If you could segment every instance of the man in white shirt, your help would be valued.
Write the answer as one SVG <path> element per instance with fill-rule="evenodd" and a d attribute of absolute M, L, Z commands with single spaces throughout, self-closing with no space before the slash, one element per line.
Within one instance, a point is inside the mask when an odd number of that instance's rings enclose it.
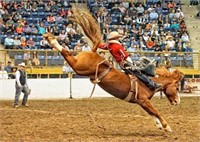
<path fill-rule="evenodd" d="M 28 107 L 29 105 L 27 103 L 29 93 L 30 95 L 30 90 L 27 83 L 27 76 L 25 70 L 25 64 L 23 61 L 20 65 L 19 63 L 19 68 L 16 72 L 16 85 L 15 83 L 16 90 L 14 102 L 14 108 L 18 108 L 20 106 L 18 105 L 21 92 L 25 93 L 24 94 L 24 96 L 22 102 L 22 106 Z"/>
<path fill-rule="evenodd" d="M 84 46 L 82 46 L 82 51 L 91 51 L 91 49 L 87 42 L 86 43 L 85 41 Z"/>
<path fill-rule="evenodd" d="M 5 69 L 4 71 L 4 64 L 1 65 L 0 75 L 0 79 L 8 79 L 8 73 Z"/>

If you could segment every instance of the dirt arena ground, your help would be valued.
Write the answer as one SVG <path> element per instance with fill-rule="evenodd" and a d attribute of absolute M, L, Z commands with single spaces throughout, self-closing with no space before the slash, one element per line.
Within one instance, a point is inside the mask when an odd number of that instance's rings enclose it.
<path fill-rule="evenodd" d="M 181 106 L 171 106 L 167 99 L 159 99 L 158 97 L 154 97 L 152 101 L 156 107 L 161 113 L 171 127 L 173 131 L 172 133 L 157 129 L 154 125 L 154 123 L 150 116 L 141 108 L 137 105 L 124 102 L 115 98 L 94 98 L 89 101 L 88 99 L 56 100 L 52 100 L 48 101 L 44 100 L 35 100 L 29 101 L 30 106 L 29 108 L 21 107 L 15 110 L 12 106 L 12 101 L 0 101 L 0 142 L 200 142 L 200 97 L 185 97 L 181 99 Z"/>

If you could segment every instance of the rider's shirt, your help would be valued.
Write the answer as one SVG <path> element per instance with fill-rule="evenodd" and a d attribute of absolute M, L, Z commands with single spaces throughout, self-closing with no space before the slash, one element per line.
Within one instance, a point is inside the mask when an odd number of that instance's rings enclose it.
<path fill-rule="evenodd" d="M 112 54 L 116 61 L 117 62 L 121 62 L 121 61 L 126 59 L 128 56 L 128 55 L 125 51 L 124 47 L 120 44 L 116 43 L 110 43 L 106 44 L 101 44 L 97 46 L 102 49 L 109 50 L 111 54 Z"/>

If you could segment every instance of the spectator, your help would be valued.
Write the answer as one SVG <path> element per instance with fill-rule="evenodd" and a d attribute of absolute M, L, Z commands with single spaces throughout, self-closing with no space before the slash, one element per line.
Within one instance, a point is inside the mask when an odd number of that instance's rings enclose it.
<path fill-rule="evenodd" d="M 152 5 L 154 4 L 150 5 L 148 9 L 147 8 L 148 13 L 152 12 L 153 9 L 154 11 L 154 5 Z"/>
<path fill-rule="evenodd" d="M 19 98 L 22 91 L 24 94 L 24 96 L 22 102 L 22 106 L 28 107 L 29 105 L 27 104 L 28 96 L 30 93 L 29 88 L 27 82 L 27 76 L 25 70 L 25 63 L 21 63 L 19 64 L 19 68 L 16 72 L 16 85 L 15 83 L 16 90 L 14 102 L 14 108 L 18 108 L 19 107 L 18 102 L 19 104 Z"/>
<path fill-rule="evenodd" d="M 30 37 L 28 41 L 27 40 L 27 44 L 28 48 L 32 50 L 33 49 L 37 49 L 37 46 L 36 48 L 35 43 L 31 37 Z"/>
<path fill-rule="evenodd" d="M 52 33 L 56 36 L 58 36 L 60 33 L 60 29 L 57 24 L 55 24 L 52 29 Z"/>
<path fill-rule="evenodd" d="M 18 26 L 16 28 L 16 33 L 18 34 L 22 34 L 23 32 L 23 28 L 22 23 L 21 25 L 18 21 Z"/>
<path fill-rule="evenodd" d="M 139 7 L 136 8 L 138 16 L 139 14 L 140 16 L 143 12 L 144 14 L 144 8 L 142 4 L 139 4 Z"/>
<path fill-rule="evenodd" d="M 154 46 L 154 42 L 153 42 L 151 37 L 150 36 L 146 42 L 146 44 L 147 48 L 152 49 Z"/>
<path fill-rule="evenodd" d="M 175 49 L 175 41 L 174 41 L 172 36 L 170 37 L 168 37 L 167 46 L 168 44 L 169 49 Z"/>
<path fill-rule="evenodd" d="M 55 18 L 51 12 L 50 14 L 47 18 L 47 22 L 50 23 L 55 23 Z"/>
<path fill-rule="evenodd" d="M 32 62 L 31 60 L 31 56 L 30 51 L 26 50 L 24 53 L 23 58 L 24 61 L 26 65 L 27 65 L 31 67 L 32 66 L 31 62 Z"/>
<path fill-rule="evenodd" d="M 119 7 L 117 8 L 120 10 L 120 14 L 121 12 L 124 16 L 125 15 L 126 9 L 123 5 L 123 3 L 120 3 Z"/>
<path fill-rule="evenodd" d="M 185 51 L 187 56 L 192 56 L 192 54 L 187 52 L 193 52 L 193 50 L 191 46 L 191 43 L 188 41 L 186 45 Z"/>
<path fill-rule="evenodd" d="M 89 46 L 87 42 L 86 41 L 82 47 L 82 51 L 91 51 L 91 47 Z"/>
<path fill-rule="evenodd" d="M 13 49 L 14 43 L 14 42 L 10 35 L 8 34 L 4 41 L 5 49 Z"/>
<path fill-rule="evenodd" d="M 124 35 L 124 30 L 122 26 L 123 25 L 119 25 L 118 30 L 117 30 L 119 34 Z"/>
<path fill-rule="evenodd" d="M 160 16 L 162 13 L 162 11 L 163 9 L 160 4 L 157 4 L 156 8 L 155 9 L 155 10 Z"/>
<path fill-rule="evenodd" d="M 13 49 L 20 49 L 21 47 L 21 42 L 18 38 L 18 36 L 15 36 L 13 42 Z"/>
<path fill-rule="evenodd" d="M 140 36 L 139 39 L 139 44 L 141 49 L 145 50 L 146 49 L 146 45 L 144 41 L 142 36 Z"/>
<path fill-rule="evenodd" d="M 167 40 L 172 37 L 173 39 L 173 37 L 170 31 L 168 31 L 166 36 L 166 40 Z"/>
<path fill-rule="evenodd" d="M 8 77 L 9 79 L 8 74 L 6 70 L 4 70 L 4 64 L 1 65 L 0 75 L 0 79 L 8 79 Z"/>
<path fill-rule="evenodd" d="M 38 11 L 38 7 L 37 2 L 33 2 L 33 4 L 31 8 L 32 11 L 34 12 Z"/>
<path fill-rule="evenodd" d="M 157 20 L 159 15 L 158 14 L 154 9 L 150 12 L 149 16 L 150 20 L 150 21 L 155 20 Z"/>
<path fill-rule="evenodd" d="M 164 65 L 167 70 L 171 71 L 171 68 L 172 66 L 170 58 L 168 54 L 164 54 L 164 58 L 165 56 L 164 61 Z"/>
<path fill-rule="evenodd" d="M 6 24 L 11 28 L 14 24 L 14 22 L 12 16 L 8 18 L 10 19 L 6 21 Z"/>
<path fill-rule="evenodd" d="M 57 4 L 56 2 L 57 7 L 62 7 L 62 3 L 61 0 L 57 0 Z"/>
<path fill-rule="evenodd" d="M 136 19 L 136 21 L 138 25 L 142 25 L 142 26 L 146 23 L 145 19 L 144 19 L 142 14 L 140 14 Z"/>
<path fill-rule="evenodd" d="M 37 23 L 38 33 L 38 34 L 43 35 L 45 32 L 46 34 L 46 28 L 45 30 L 44 23 L 42 22 L 38 24 Z"/>
<path fill-rule="evenodd" d="M 149 37 L 145 31 L 143 35 L 144 36 L 142 36 L 144 40 L 144 42 L 148 42 L 146 41 L 150 38 Z"/>
<path fill-rule="evenodd" d="M 69 39 L 71 40 L 75 39 L 75 30 L 70 30 L 67 35 L 68 35 Z"/>
<path fill-rule="evenodd" d="M 182 17 L 184 18 L 184 15 L 182 11 L 180 10 L 182 9 L 177 9 L 175 14 L 177 19 L 181 16 Z"/>
<path fill-rule="evenodd" d="M 66 35 L 64 30 L 62 30 L 59 35 L 58 37 L 62 38 L 61 39 L 61 40 L 65 40 L 63 39 L 67 36 Z"/>
<path fill-rule="evenodd" d="M 27 45 L 26 38 L 25 37 L 21 37 L 20 41 L 21 43 L 20 47 L 22 48 L 20 49 L 29 49 Z"/>
<path fill-rule="evenodd" d="M 33 52 L 33 57 L 32 61 L 33 65 L 38 66 L 40 65 L 40 60 L 38 58 L 38 52 L 34 51 L 36 52 Z"/>
<path fill-rule="evenodd" d="M 45 3 L 45 7 L 44 8 L 45 12 L 50 12 L 51 11 L 51 7 L 50 3 Z"/>
<path fill-rule="evenodd" d="M 174 31 L 178 31 L 179 29 L 179 25 L 176 21 L 172 21 L 174 22 L 170 25 L 170 28 Z"/>
<path fill-rule="evenodd" d="M 121 13 L 117 19 L 117 23 L 121 24 L 119 25 L 124 25 L 125 24 L 124 19 L 124 18 Z M 113 21 L 112 20 L 112 18 L 109 14 L 108 17 L 107 17 L 109 21 Z M 110 24 L 112 22 L 107 22 Z M 109 20 L 109 16 L 111 19 Z"/>
<path fill-rule="evenodd" d="M 167 7 L 170 9 L 174 9 L 176 6 L 174 2 L 173 1 L 169 1 Z"/>
<path fill-rule="evenodd" d="M 58 12 L 55 17 L 55 22 L 58 23 L 62 23 L 63 19 L 64 18 L 60 15 L 59 14 Z"/>
<path fill-rule="evenodd" d="M 170 30 L 170 23 L 167 22 L 169 21 L 166 21 L 163 26 L 163 29 L 166 30 Z"/>
<path fill-rule="evenodd" d="M 8 19 L 12 16 L 10 14 L 12 13 L 9 13 L 7 9 L 4 11 L 3 17 L 2 15 L 4 21 L 10 20 Z"/>
<path fill-rule="evenodd" d="M 143 19 L 144 18 L 146 23 L 150 22 L 149 21 L 149 14 L 147 10 L 145 10 L 143 15 Z"/>
<path fill-rule="evenodd" d="M 30 1 L 27 1 L 27 2 L 24 7 L 25 8 L 27 13 L 30 13 L 32 9 L 32 5 Z"/>
<path fill-rule="evenodd" d="M 10 73 L 12 72 L 12 68 L 11 61 L 8 61 L 6 67 L 5 65 L 4 69 L 9 75 L 8 76 L 10 79 L 11 77 Z"/>
<path fill-rule="evenodd" d="M 171 9 L 169 15 L 168 13 L 169 21 L 171 21 L 175 15 L 175 10 L 173 9 Z"/>
<path fill-rule="evenodd" d="M 31 29 L 29 25 L 27 24 L 29 23 L 25 23 L 25 25 L 23 27 L 23 31 L 26 35 L 30 35 L 31 33 Z"/>
<path fill-rule="evenodd" d="M 82 46 L 80 42 L 77 42 L 77 43 L 74 48 L 75 51 L 82 51 Z"/>
<path fill-rule="evenodd" d="M 188 83 L 185 79 L 184 83 L 183 92 L 186 93 L 187 92 L 188 93 L 192 93 L 192 87 L 188 85 Z"/>
<path fill-rule="evenodd" d="M 187 27 L 184 20 L 182 21 L 181 21 L 179 26 L 179 30 L 181 33 L 182 35 L 187 29 Z"/>
<path fill-rule="evenodd" d="M 67 13 L 68 12 L 63 9 L 65 8 L 61 8 L 60 12 L 59 13 L 61 17 L 66 18 Z"/>
<path fill-rule="evenodd" d="M 17 67 L 12 67 L 10 77 L 10 79 L 15 79 L 16 77 L 16 75 Z"/>
<path fill-rule="evenodd" d="M 51 8 L 51 12 L 56 12 L 58 8 L 58 6 L 56 5 L 59 4 L 59 2 L 58 1 L 54 2 L 56 1 L 52 1 Z M 57 4 L 56 4 L 56 3 L 57 3 Z"/>
<path fill-rule="evenodd" d="M 45 38 L 43 36 L 43 38 L 40 42 L 41 49 L 51 49 L 51 48 Z"/>
<path fill-rule="evenodd" d="M 124 24 L 126 25 L 130 25 L 131 23 L 131 19 L 128 13 L 127 12 L 124 18 Z"/>
<path fill-rule="evenodd" d="M 33 23 L 30 28 L 31 30 L 31 34 L 36 35 L 38 34 L 38 30 Z"/>
<path fill-rule="evenodd" d="M 75 29 L 74 29 L 72 24 L 70 24 L 66 27 L 65 31 L 66 29 L 65 33 L 66 32 L 67 35 L 71 30 L 75 33 Z"/>
<path fill-rule="evenodd" d="M 185 42 L 189 41 L 189 36 L 186 31 L 184 31 L 181 37 L 182 41 Z"/>
<path fill-rule="evenodd" d="M 111 13 L 120 13 L 120 11 L 117 3 L 115 3 L 113 7 L 111 9 Z"/>
<path fill-rule="evenodd" d="M 83 36 L 81 29 L 77 29 L 77 30 L 74 36 L 74 39 L 78 40 L 82 38 Z"/>
<path fill-rule="evenodd" d="M 129 52 L 130 52 L 131 57 L 133 57 L 135 53 L 133 53 L 137 51 L 136 46 L 133 42 L 131 45 L 127 50 Z M 131 52 L 132 52 L 132 53 L 131 54 Z"/>

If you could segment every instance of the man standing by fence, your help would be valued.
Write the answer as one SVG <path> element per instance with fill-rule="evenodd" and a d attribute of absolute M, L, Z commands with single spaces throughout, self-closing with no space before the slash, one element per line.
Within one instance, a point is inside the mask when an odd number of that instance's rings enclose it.
<path fill-rule="evenodd" d="M 15 83 L 16 90 L 14 102 L 14 108 L 18 108 L 19 107 L 18 102 L 19 104 L 19 98 L 22 91 L 24 94 L 24 96 L 22 102 L 22 106 L 24 106 L 28 107 L 29 105 L 27 104 L 28 96 L 30 93 L 30 89 L 28 88 L 27 81 L 27 76 L 25 70 L 25 63 L 21 63 L 20 65 L 19 63 L 19 68 L 16 73 L 16 85 Z"/>

